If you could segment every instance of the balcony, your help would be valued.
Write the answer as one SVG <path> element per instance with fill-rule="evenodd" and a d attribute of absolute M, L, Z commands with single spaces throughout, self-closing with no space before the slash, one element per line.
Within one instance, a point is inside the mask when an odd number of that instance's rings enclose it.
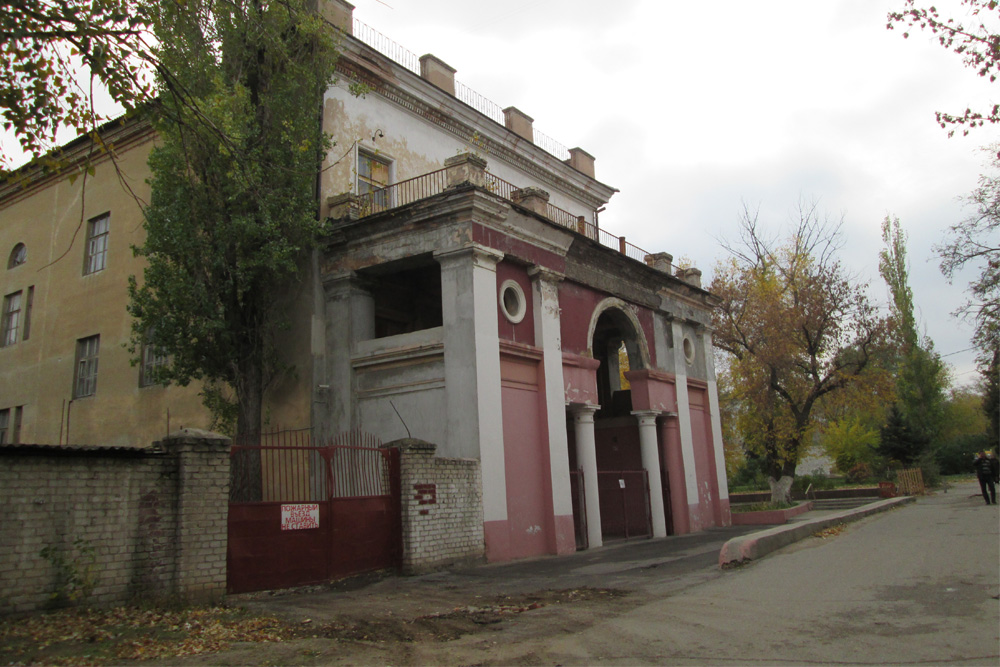
<path fill-rule="evenodd" d="M 485 170 L 485 160 L 465 153 L 445 161 L 446 167 L 360 195 L 343 195 L 330 200 L 333 208 L 349 205 L 351 216 L 359 219 L 389 211 L 444 192 L 447 188 L 465 182 L 481 187 L 496 198 L 522 206 L 558 225 L 570 229 L 621 253 L 636 261 L 652 265 L 651 253 L 626 241 L 625 237 L 618 237 L 600 228 L 596 223 L 596 214 L 593 222 L 587 221 L 585 216 L 577 216 L 548 202 L 548 193 L 533 187 L 521 188 Z M 332 217 L 341 217 L 332 211 Z"/>

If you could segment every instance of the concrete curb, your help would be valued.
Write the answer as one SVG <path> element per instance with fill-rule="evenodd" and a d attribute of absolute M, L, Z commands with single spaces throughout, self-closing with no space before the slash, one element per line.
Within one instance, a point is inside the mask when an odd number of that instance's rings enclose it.
<path fill-rule="evenodd" d="M 910 496 L 879 501 L 853 509 L 815 519 L 778 526 L 770 529 L 731 539 L 724 544 L 720 552 L 719 561 L 720 567 L 758 559 L 771 553 L 776 550 L 812 535 L 817 532 L 836 524 L 855 521 L 870 515 L 888 510 L 901 505 L 914 502 L 917 498 Z"/>

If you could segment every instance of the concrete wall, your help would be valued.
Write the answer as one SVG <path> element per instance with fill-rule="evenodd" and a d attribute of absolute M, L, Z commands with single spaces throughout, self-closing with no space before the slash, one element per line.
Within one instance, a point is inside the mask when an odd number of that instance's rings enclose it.
<path fill-rule="evenodd" d="M 223 596 L 226 585 L 226 547 L 229 469 L 229 440 L 194 430 L 177 433 L 159 443 L 159 450 L 83 449 L 28 447 L 0 447 L 0 503 L 5 510 L 0 517 L 0 614 L 30 612 L 62 604 L 114 605 L 136 600 L 176 597 L 197 600 Z M 75 575 L 89 575 L 93 585 L 88 597 L 65 598 L 80 587 L 66 586 L 53 563 L 60 556 Z M 56 558 L 41 556 L 46 547 L 54 551 Z"/>
<path fill-rule="evenodd" d="M 482 489 L 479 464 L 478 460 L 435 457 L 436 445 L 413 439 L 401 439 L 384 446 L 400 448 L 401 504 L 403 548 L 403 572 L 412 573 L 436 569 L 452 563 L 468 561 L 481 561 L 484 556 Z"/>

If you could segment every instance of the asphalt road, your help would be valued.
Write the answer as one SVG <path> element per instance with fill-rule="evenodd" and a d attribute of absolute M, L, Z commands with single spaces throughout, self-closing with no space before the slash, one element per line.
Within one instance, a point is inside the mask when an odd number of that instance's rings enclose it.
<path fill-rule="evenodd" d="M 781 550 L 763 560 L 645 604 L 577 634 L 542 642 L 536 647 L 503 647 L 493 663 L 516 662 L 527 650 L 540 664 L 924 664 L 997 665 L 1000 661 L 1000 516 L 997 506 L 986 506 L 974 484 L 963 484 L 911 504 L 849 525 L 841 534 L 824 539 L 811 538 Z"/>
<path fill-rule="evenodd" d="M 811 536 L 745 566 L 722 570 L 716 565 L 723 542 L 753 529 L 733 528 L 680 537 L 611 546 L 568 556 L 409 577 L 392 577 L 349 589 L 342 587 L 242 600 L 252 609 L 311 626 L 362 628 L 362 639 L 319 636 L 276 644 L 235 646 L 227 652 L 173 662 L 192 665 L 294 664 L 529 665 L 886 665 L 1000 665 L 1000 508 L 984 504 L 976 483 L 966 483 L 845 526 L 841 532 L 821 538 Z M 518 601 L 542 600 L 540 605 L 485 625 L 470 622 L 447 638 L 435 629 L 419 637 L 411 635 L 428 620 L 448 622 L 448 612 L 494 603 L 505 596 Z M 623 595 L 594 596 L 582 602 L 560 603 L 556 592 L 571 590 L 623 591 Z"/>

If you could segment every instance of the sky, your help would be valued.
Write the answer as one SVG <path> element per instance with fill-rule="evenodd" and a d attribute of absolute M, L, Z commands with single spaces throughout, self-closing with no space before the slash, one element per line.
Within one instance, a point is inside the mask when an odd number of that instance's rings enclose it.
<path fill-rule="evenodd" d="M 567 147 L 579 146 L 595 157 L 597 179 L 619 189 L 600 217 L 602 227 L 651 252 L 666 251 L 694 262 L 708 285 L 715 263 L 727 256 L 720 241 L 736 239 L 743 204 L 758 212 L 763 228 L 776 236 L 788 231 L 800 201 L 817 201 L 824 216 L 843 221 L 842 259 L 878 302 L 887 304 L 889 295 L 877 271 L 881 221 L 888 215 L 898 217 L 909 238 L 910 279 L 921 327 L 952 367 L 956 384 L 974 382 L 974 351 L 968 351 L 972 327 L 950 315 L 962 303 L 970 272 L 949 285 L 940 273 L 934 245 L 944 241 L 946 230 L 970 214 L 960 199 L 974 189 L 988 159 L 982 148 L 997 141 L 997 130 L 987 127 L 951 138 L 935 123 L 935 110 L 958 112 L 990 103 L 992 87 L 926 33 L 886 29 L 888 11 L 901 8 L 904 0 L 717 0 L 712 3 L 668 0 L 540 0 L 482 3 L 465 0 L 353 0 L 356 18 L 416 54 L 432 53 L 457 69 L 456 79 L 503 107 L 513 105 L 534 119 L 534 127 Z M 935 3 L 946 16 L 965 17 L 956 0 Z"/>
<path fill-rule="evenodd" d="M 926 33 L 886 30 L 886 12 L 903 6 L 903 0 L 716 0 L 712 3 L 670 0 L 511 0 L 505 4 L 462 0 L 355 0 L 355 17 L 417 55 L 431 53 L 457 69 L 456 79 L 503 107 L 514 106 L 533 118 L 535 128 L 568 147 L 581 147 L 596 158 L 597 179 L 620 190 L 601 214 L 601 227 L 651 252 L 666 251 L 701 268 L 707 286 L 716 263 L 727 256 L 722 241 L 736 239 L 743 206 L 757 211 L 763 228 L 775 237 L 789 231 L 800 201 L 817 202 L 824 216 L 843 221 L 842 261 L 879 303 L 887 304 L 889 295 L 877 271 L 881 221 L 888 215 L 898 217 L 909 238 L 910 279 L 921 328 L 952 367 L 956 385 L 975 381 L 970 325 L 950 315 L 963 302 L 970 271 L 949 285 L 939 271 L 934 247 L 946 238 L 946 230 L 972 212 L 962 203 L 987 167 L 984 147 L 997 142 L 997 130 L 987 127 L 950 138 L 936 124 L 933 112 L 983 108 L 991 101 L 992 87 Z M 959 0 L 935 2 L 944 15 L 964 17 Z"/>

